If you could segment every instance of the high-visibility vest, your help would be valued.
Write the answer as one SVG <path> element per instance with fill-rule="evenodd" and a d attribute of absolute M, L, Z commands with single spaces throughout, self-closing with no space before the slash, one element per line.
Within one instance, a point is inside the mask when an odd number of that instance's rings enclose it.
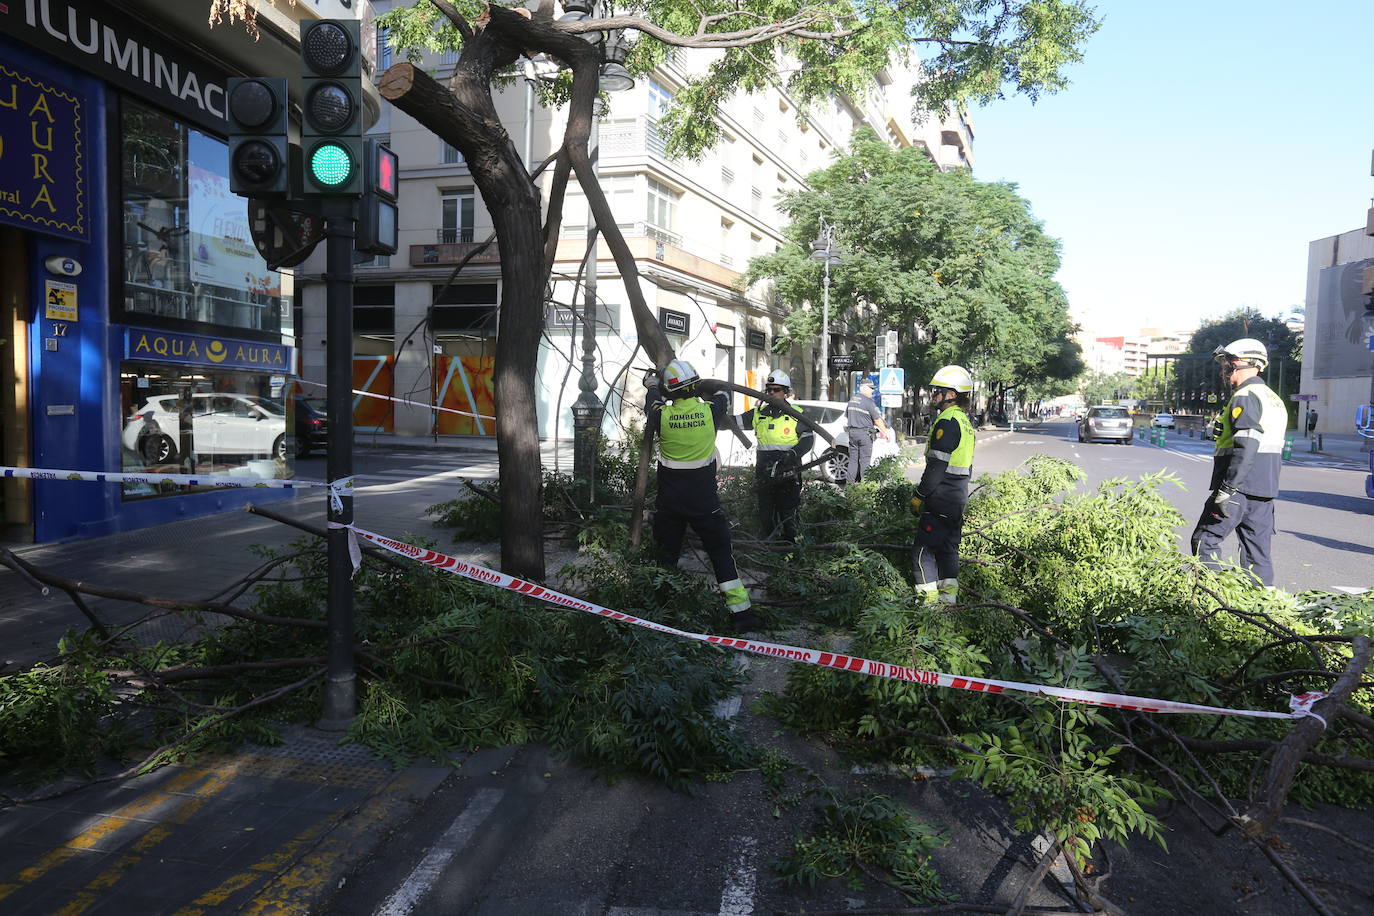
<path fill-rule="evenodd" d="M 967 477 L 971 475 L 974 452 L 975 436 L 971 423 L 962 409 L 955 404 L 945 408 L 937 417 L 932 428 L 932 436 L 928 439 L 925 453 L 928 458 L 933 457 L 947 462 L 946 475 L 958 477 Z M 938 427 L 941 421 L 952 418 L 958 424 L 960 431 L 960 442 L 952 453 L 943 449 L 939 440 L 943 433 Z"/>
<path fill-rule="evenodd" d="M 1239 482 L 1239 489 L 1249 495 L 1271 498 L 1277 495 L 1278 479 L 1286 433 L 1288 416 L 1286 406 L 1275 392 L 1257 378 L 1243 383 L 1236 389 L 1221 414 L 1215 452 L 1218 459 L 1225 458 L 1229 461 L 1235 450 L 1235 441 L 1242 438 L 1254 441 L 1257 446 L 1257 456 L 1245 479 Z M 1257 410 L 1259 419 L 1257 428 L 1236 429 L 1235 422 L 1250 406 L 1252 416 Z"/>
<path fill-rule="evenodd" d="M 800 421 L 791 413 L 782 413 L 770 416 L 764 414 L 761 405 L 754 410 L 753 427 L 759 451 L 780 451 L 789 450 L 799 443 L 798 425 Z"/>
<path fill-rule="evenodd" d="M 660 407 L 660 462 L 666 467 L 684 469 L 705 467 L 714 461 L 716 432 L 710 404 L 698 397 L 689 397 L 676 400 Z"/>

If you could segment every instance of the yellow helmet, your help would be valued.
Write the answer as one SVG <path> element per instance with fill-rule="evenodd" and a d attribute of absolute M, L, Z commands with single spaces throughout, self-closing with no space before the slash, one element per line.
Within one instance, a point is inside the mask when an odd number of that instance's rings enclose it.
<path fill-rule="evenodd" d="M 947 365 L 938 370 L 931 379 L 929 386 L 933 387 L 950 389 L 960 393 L 968 393 L 972 391 L 973 387 L 972 377 L 968 370 L 958 365 Z"/>

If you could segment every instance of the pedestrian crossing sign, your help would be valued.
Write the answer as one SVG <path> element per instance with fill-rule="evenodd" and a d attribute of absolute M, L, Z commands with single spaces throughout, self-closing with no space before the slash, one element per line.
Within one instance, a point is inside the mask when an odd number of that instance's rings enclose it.
<path fill-rule="evenodd" d="M 895 367 L 884 367 L 879 369 L 879 393 L 883 395 L 901 395 L 904 391 L 904 369 Z"/>

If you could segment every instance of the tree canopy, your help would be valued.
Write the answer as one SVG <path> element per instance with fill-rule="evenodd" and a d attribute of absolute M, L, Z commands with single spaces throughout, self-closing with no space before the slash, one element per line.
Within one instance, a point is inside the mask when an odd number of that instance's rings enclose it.
<path fill-rule="evenodd" d="M 795 244 L 751 261 L 748 280 L 771 278 L 779 295 L 798 306 L 787 322 L 793 340 L 817 334 L 817 312 L 799 304 L 821 302 L 823 265 L 809 258 L 811 239 L 817 237 L 821 218 L 834 227 L 843 261 L 831 269 L 830 319 L 846 318 L 865 343 L 880 328 L 896 328 L 903 341 L 901 362 L 915 373 L 926 375 L 942 364 L 959 363 L 977 371 L 984 383 L 1008 389 L 1034 381 L 1075 379 L 1083 369 L 1078 349 L 1067 337 L 1072 330 L 1065 293 L 1053 277 L 1060 264 L 1058 241 L 1046 235 L 1013 184 L 978 182 L 965 168 L 942 172 L 919 147 L 893 148 L 866 127 L 855 132 L 847 150 L 829 167 L 807 176 L 811 188 L 786 195 L 781 206 L 791 220 L 785 231 Z"/>
<path fill-rule="evenodd" d="M 1239 307 L 1201 325 L 1190 339 L 1188 350 L 1189 359 L 1184 360 L 1178 371 L 1178 383 L 1186 390 L 1220 390 L 1216 364 L 1212 360 L 1215 349 L 1241 338 L 1256 338 L 1268 348 L 1270 364 L 1264 375 L 1269 385 L 1287 401 L 1287 395 L 1298 391 L 1300 380 L 1302 340 L 1287 325 L 1282 317 L 1264 317 L 1257 308 Z"/>

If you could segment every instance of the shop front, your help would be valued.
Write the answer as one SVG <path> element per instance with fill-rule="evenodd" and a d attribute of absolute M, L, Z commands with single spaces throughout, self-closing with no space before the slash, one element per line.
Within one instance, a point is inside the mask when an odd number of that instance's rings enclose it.
<path fill-rule="evenodd" d="M 0 464 L 36 468 L 283 478 L 294 476 L 285 393 L 294 362 L 289 292 L 252 245 L 244 200 L 229 191 L 223 88 L 226 72 L 184 39 L 164 35 L 108 3 L 54 2 L 0 5 L 0 268 L 0 371 L 5 421 L 0 430 Z M 0 538 L 42 541 L 93 536 L 291 495 L 291 491 L 210 489 L 171 485 L 11 480 L 0 491 Z"/>

